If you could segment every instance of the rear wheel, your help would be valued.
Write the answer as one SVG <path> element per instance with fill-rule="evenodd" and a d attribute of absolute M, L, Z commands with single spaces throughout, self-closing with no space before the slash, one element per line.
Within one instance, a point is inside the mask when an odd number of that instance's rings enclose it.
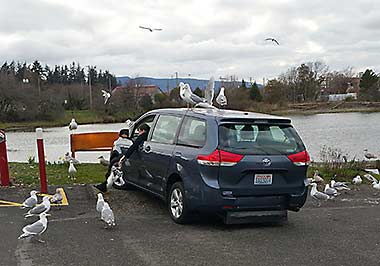
<path fill-rule="evenodd" d="M 182 182 L 177 182 L 172 185 L 172 186 L 170 190 L 168 201 L 168 207 L 169 213 L 173 221 L 179 224 L 185 224 L 189 222 L 190 220 L 190 213 L 188 209 L 185 193 L 184 187 Z"/>

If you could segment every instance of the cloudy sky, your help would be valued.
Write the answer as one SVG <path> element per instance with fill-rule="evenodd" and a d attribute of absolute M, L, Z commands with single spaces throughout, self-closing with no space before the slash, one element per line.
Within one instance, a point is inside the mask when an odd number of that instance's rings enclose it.
<path fill-rule="evenodd" d="M 261 81 L 263 77 L 272 78 L 303 62 L 322 60 L 333 70 L 341 70 L 351 65 L 357 72 L 369 67 L 380 72 L 380 6 L 373 0 L 342 1 L 300 0 L 191 0 L 187 1 L 169 0 L 130 0 L 126 1 L 104 0 L 2 0 L 0 11 L 0 61 L 10 60 L 31 62 L 36 59 L 47 65 L 68 64 L 74 61 L 86 65 L 96 65 L 102 69 L 108 69 L 117 75 L 164 77 L 171 77 L 177 71 L 181 77 L 189 76 L 203 78 L 235 75 L 240 79 L 252 78 Z M 139 25 L 163 28 L 160 32 L 151 32 L 140 29 Z M 280 47 L 264 39 L 268 37 L 274 37 L 281 43 Z"/>

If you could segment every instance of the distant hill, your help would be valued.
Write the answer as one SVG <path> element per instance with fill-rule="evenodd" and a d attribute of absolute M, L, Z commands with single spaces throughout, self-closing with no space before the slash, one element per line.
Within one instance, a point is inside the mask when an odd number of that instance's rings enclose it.
<path fill-rule="evenodd" d="M 165 92 L 165 91 L 173 89 L 177 84 L 177 80 L 174 78 L 160 78 L 142 77 L 134 78 L 135 82 L 145 85 L 154 85 L 159 86 L 161 90 Z M 208 80 L 197 79 L 193 78 L 178 78 L 178 83 L 180 82 L 189 83 L 189 84 L 193 90 L 194 89 L 198 87 L 201 89 L 205 89 L 207 85 L 208 81 Z M 116 77 L 118 84 L 122 85 L 126 85 L 131 79 L 130 77 L 126 76 L 122 77 Z M 220 81 L 215 81 L 215 89 L 218 90 L 220 86 Z M 246 82 L 246 86 L 250 86 L 250 82 Z M 258 87 L 260 88 L 264 87 L 260 84 L 258 84 Z"/>

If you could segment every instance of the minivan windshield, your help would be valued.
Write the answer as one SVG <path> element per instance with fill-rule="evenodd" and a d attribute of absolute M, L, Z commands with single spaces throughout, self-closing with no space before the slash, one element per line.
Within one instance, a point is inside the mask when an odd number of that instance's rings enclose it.
<path fill-rule="evenodd" d="M 226 151 L 242 154 L 263 155 L 286 155 L 300 152 L 306 149 L 305 148 L 302 141 L 293 127 L 289 124 L 283 125 L 246 123 L 227 123 L 219 126 L 219 148 Z"/>

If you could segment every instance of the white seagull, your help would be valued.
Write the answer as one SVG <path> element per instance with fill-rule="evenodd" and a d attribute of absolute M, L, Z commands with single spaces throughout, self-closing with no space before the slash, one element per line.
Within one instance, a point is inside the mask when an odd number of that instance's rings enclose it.
<path fill-rule="evenodd" d="M 25 215 L 25 219 L 26 218 L 34 216 L 38 216 L 43 213 L 47 213 L 50 209 L 51 206 L 50 201 L 48 196 L 44 196 L 43 199 L 42 203 L 29 210 Z"/>
<path fill-rule="evenodd" d="M 194 104 L 194 105 L 202 103 L 205 103 L 206 101 L 205 99 L 200 97 L 192 92 L 192 91 L 189 84 L 185 84 L 182 82 L 179 83 L 180 92 L 180 96 L 183 100 L 189 104 Z"/>
<path fill-rule="evenodd" d="M 372 185 L 373 188 L 377 190 L 380 190 L 380 182 L 373 182 Z"/>
<path fill-rule="evenodd" d="M 330 187 L 336 189 L 338 191 L 346 190 L 350 190 L 351 189 L 347 186 L 347 182 L 336 182 L 333 178 L 330 182 Z"/>
<path fill-rule="evenodd" d="M 317 170 L 314 171 L 313 182 L 319 183 L 324 182 L 324 179 L 319 175 L 319 171 Z"/>
<path fill-rule="evenodd" d="M 97 212 L 101 213 L 105 202 L 103 197 L 102 193 L 98 193 L 97 195 L 98 197 L 96 207 Z"/>
<path fill-rule="evenodd" d="M 73 163 L 73 161 L 70 161 L 69 163 L 69 167 L 68 172 L 71 178 L 75 179 L 75 175 L 77 172 L 77 171 Z"/>
<path fill-rule="evenodd" d="M 25 238 L 31 236 L 39 236 L 46 231 L 48 222 L 46 216 L 50 216 L 51 215 L 44 212 L 39 215 L 40 219 L 37 221 L 33 223 L 26 226 L 22 229 L 23 233 L 17 238 L 20 239 Z M 38 239 L 38 241 L 43 243 L 45 241 Z"/>
<path fill-rule="evenodd" d="M 373 159 L 377 159 L 377 156 L 372 153 L 368 152 L 368 149 L 364 149 L 364 157 L 369 160 Z"/>
<path fill-rule="evenodd" d="M 37 191 L 33 190 L 30 193 L 30 197 L 29 197 L 22 203 L 22 207 L 20 208 L 30 208 L 34 207 L 37 203 L 38 202 L 37 195 Z"/>
<path fill-rule="evenodd" d="M 367 173 L 367 174 L 362 175 L 370 182 L 373 183 L 375 183 L 373 182 L 378 183 L 378 181 L 375 177 L 370 174 Z"/>
<path fill-rule="evenodd" d="M 318 184 L 314 183 L 309 184 L 312 186 L 310 193 L 310 195 L 312 198 L 313 199 L 319 201 L 320 200 L 328 200 L 334 198 L 324 193 L 317 190 L 317 185 Z M 320 205 L 318 201 L 318 205 L 318 206 Z"/>
<path fill-rule="evenodd" d="M 225 92 L 225 88 L 223 87 L 221 87 L 218 95 L 216 98 L 216 101 L 220 107 L 223 107 L 227 105 L 227 99 L 224 92 Z"/>
<path fill-rule="evenodd" d="M 214 91 L 215 84 L 215 80 L 213 76 L 212 76 L 209 81 L 206 89 L 205 90 L 205 97 L 206 101 L 209 105 L 213 105 Z"/>
<path fill-rule="evenodd" d="M 69 163 L 71 161 L 74 165 L 79 164 L 80 164 L 80 161 L 75 158 L 71 156 L 69 152 L 67 152 L 64 157 L 64 162 Z"/>
<path fill-rule="evenodd" d="M 109 227 L 115 226 L 115 220 L 114 215 L 112 210 L 107 202 L 105 202 L 101 212 L 101 220 L 103 220 L 107 225 Z"/>
<path fill-rule="evenodd" d="M 109 160 L 106 160 L 103 156 L 99 156 L 98 159 L 100 164 L 104 166 L 108 166 L 110 164 Z"/>
<path fill-rule="evenodd" d="M 111 93 L 107 91 L 103 90 L 101 90 L 103 98 L 104 98 L 104 104 L 108 104 L 107 103 L 111 96 Z"/>
<path fill-rule="evenodd" d="M 61 189 L 59 187 L 58 189 L 57 187 L 56 192 L 52 197 L 51 200 L 50 198 L 51 203 L 57 204 L 61 204 L 63 199 L 63 197 L 61 193 Z"/>
<path fill-rule="evenodd" d="M 336 197 L 338 194 L 337 190 L 335 188 L 331 188 L 329 184 L 326 184 L 325 186 L 324 193 L 330 196 L 332 196 Z"/>
<path fill-rule="evenodd" d="M 358 175 L 352 179 L 352 183 L 354 184 L 356 189 L 359 190 L 358 186 L 362 183 L 362 179 L 360 175 Z"/>
<path fill-rule="evenodd" d="M 69 130 L 73 130 L 77 129 L 78 125 L 74 118 L 73 117 L 69 125 Z"/>

